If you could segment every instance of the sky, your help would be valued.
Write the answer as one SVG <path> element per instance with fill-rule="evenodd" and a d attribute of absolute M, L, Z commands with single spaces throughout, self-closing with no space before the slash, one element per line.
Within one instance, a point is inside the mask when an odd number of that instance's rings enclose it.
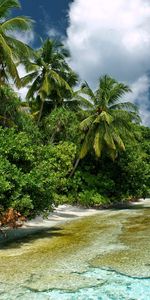
<path fill-rule="evenodd" d="M 31 17 L 35 22 L 34 27 L 34 32 L 35 30 L 36 34 L 34 37 L 34 45 L 38 45 L 40 42 L 40 40 L 41 36 L 44 40 L 46 38 L 48 34 L 52 36 L 57 36 L 58 38 L 63 37 L 66 33 L 66 28 L 68 27 L 69 15 L 68 16 L 69 10 L 69 4 L 72 3 L 72 0 L 20 0 L 21 6 L 22 6 L 21 10 L 16 9 L 14 12 L 14 16 L 19 14 Z"/>
<path fill-rule="evenodd" d="M 22 10 L 14 12 L 18 15 L 19 13 L 29 16 L 35 20 L 34 32 L 19 37 L 36 48 L 40 41 L 40 37 L 45 38 L 48 36 L 54 38 L 60 38 L 70 50 L 71 55 L 71 59 L 70 63 L 72 67 L 79 75 L 82 80 L 88 81 L 92 88 L 95 89 L 99 77 L 105 74 L 109 74 L 119 81 L 129 84 L 132 90 L 132 94 L 127 95 L 125 100 L 128 100 L 138 104 L 143 122 L 143 124 L 150 126 L 150 33 L 150 0 L 70 0 L 21 0 Z"/>

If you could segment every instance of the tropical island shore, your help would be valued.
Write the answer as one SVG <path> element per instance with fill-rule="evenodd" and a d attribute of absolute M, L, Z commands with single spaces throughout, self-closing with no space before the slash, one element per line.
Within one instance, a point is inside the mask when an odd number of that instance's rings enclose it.
<path fill-rule="evenodd" d="M 0 244 L 7 242 L 16 240 L 38 232 L 44 231 L 46 229 L 61 225 L 67 222 L 68 222 L 81 218 L 91 216 L 95 214 L 106 214 L 108 213 L 108 209 L 99 209 L 85 208 L 69 205 L 60 205 L 54 209 L 54 211 L 49 214 L 47 218 L 43 218 L 43 216 L 38 216 L 35 218 L 26 222 L 24 222 L 23 226 L 16 229 L 12 229 L 8 228 L 4 229 L 4 231 L 6 234 L 5 238 L 1 233 L 0 238 Z M 145 199 L 141 199 L 137 202 L 130 203 L 130 207 L 133 208 L 136 206 L 149 207 L 150 205 L 150 199 L 149 198 Z"/>

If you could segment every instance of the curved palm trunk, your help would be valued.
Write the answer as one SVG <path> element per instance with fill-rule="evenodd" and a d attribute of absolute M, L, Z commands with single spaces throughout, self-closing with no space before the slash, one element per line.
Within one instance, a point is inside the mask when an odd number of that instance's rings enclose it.
<path fill-rule="evenodd" d="M 44 105 L 44 101 L 42 101 L 39 114 L 37 124 L 38 126 L 41 119 Z"/>
<path fill-rule="evenodd" d="M 80 161 L 80 156 L 76 161 L 74 166 L 69 176 L 70 177 L 72 177 L 73 176 L 76 169 L 77 168 Z"/>
<path fill-rule="evenodd" d="M 50 142 L 53 143 L 55 138 L 55 135 L 59 132 L 61 131 L 61 124 L 60 119 L 57 123 L 57 124 L 52 135 L 51 134 Z"/>

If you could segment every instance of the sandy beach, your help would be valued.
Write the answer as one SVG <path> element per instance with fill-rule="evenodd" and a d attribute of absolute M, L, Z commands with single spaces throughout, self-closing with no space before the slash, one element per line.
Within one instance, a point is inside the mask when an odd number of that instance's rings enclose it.
<path fill-rule="evenodd" d="M 2 230 L 6 233 L 6 237 L 4 237 L 1 233 L 0 238 L 0 244 L 16 239 L 21 238 L 39 231 L 39 232 L 52 227 L 58 226 L 66 222 L 68 222 L 74 219 L 75 219 L 88 216 L 102 212 L 95 209 L 88 209 L 76 207 L 74 207 L 70 205 L 59 205 L 59 206 L 55 208 L 53 212 L 51 212 L 47 218 L 43 218 L 43 216 L 38 216 L 35 218 L 31 220 L 24 223 L 22 227 L 15 229 L 5 228 Z"/>
<path fill-rule="evenodd" d="M 31 220 L 24 223 L 22 227 L 16 229 L 12 229 L 8 228 L 4 229 L 4 232 L 6 232 L 6 237 L 3 236 L 5 235 L 0 235 L 0 244 L 20 238 L 22 238 L 28 235 L 45 230 L 46 229 L 51 228 L 82 217 L 90 216 L 96 214 L 104 214 L 108 213 L 108 209 L 103 210 L 82 208 L 69 205 L 59 205 L 59 206 L 55 208 L 53 212 L 51 212 L 47 218 L 43 218 L 42 216 L 38 216 L 35 218 Z M 146 199 L 144 200 L 142 199 L 132 204 L 134 206 L 140 205 L 145 206 L 149 206 L 150 200 L 150 199 Z"/>

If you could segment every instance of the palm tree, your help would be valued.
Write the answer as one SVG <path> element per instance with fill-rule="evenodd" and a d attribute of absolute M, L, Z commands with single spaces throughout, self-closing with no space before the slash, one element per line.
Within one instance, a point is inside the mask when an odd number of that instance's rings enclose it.
<path fill-rule="evenodd" d="M 80 125 L 80 129 L 85 132 L 85 136 L 84 141 L 82 145 L 79 157 L 71 173 L 72 176 L 80 160 L 84 158 L 92 146 L 94 150 L 97 157 L 101 157 L 102 154 L 105 153 L 114 160 L 115 160 L 119 151 L 125 151 L 125 145 L 124 140 L 126 140 L 133 137 L 134 135 L 132 127 L 132 122 L 140 122 L 140 118 L 138 115 L 138 111 L 137 107 L 133 104 L 129 102 L 120 102 L 121 97 L 125 95 L 126 93 L 131 92 L 130 88 L 126 85 L 122 83 L 119 83 L 114 79 L 106 75 L 99 79 L 99 84 L 98 88 L 94 93 L 86 82 L 82 85 L 78 99 L 83 107 L 88 111 L 88 117 L 82 121 Z"/>
<path fill-rule="evenodd" d="M 39 101 L 40 105 L 40 109 L 38 119 L 38 123 L 40 122 L 43 111 L 45 101 L 49 103 L 52 108 L 59 106 L 61 106 L 64 100 L 64 97 L 71 98 L 72 92 L 72 86 L 77 82 L 77 77 L 71 69 L 65 59 L 68 57 L 68 52 L 64 49 L 63 45 L 47 38 L 42 47 L 35 52 L 35 56 L 34 61 L 30 62 L 31 63 L 26 63 L 27 72 L 31 72 L 22 78 L 22 82 L 23 86 L 30 84 L 28 92 L 26 96 L 26 100 L 32 100 L 35 96 L 37 101 Z"/>
<path fill-rule="evenodd" d="M 16 8 L 20 8 L 20 4 L 18 0 L 1 0 L 0 3 L 0 84 L 4 84 L 8 80 L 8 76 L 9 76 L 13 79 L 17 86 L 20 86 L 20 80 L 16 65 L 16 63 L 20 62 L 20 60 L 26 57 L 26 58 L 30 56 L 32 51 L 31 51 L 30 47 L 25 44 L 14 37 L 13 36 L 13 32 L 31 30 L 32 20 L 26 17 L 22 16 L 20 16 L 12 18 L 8 18 L 11 9 Z"/>

